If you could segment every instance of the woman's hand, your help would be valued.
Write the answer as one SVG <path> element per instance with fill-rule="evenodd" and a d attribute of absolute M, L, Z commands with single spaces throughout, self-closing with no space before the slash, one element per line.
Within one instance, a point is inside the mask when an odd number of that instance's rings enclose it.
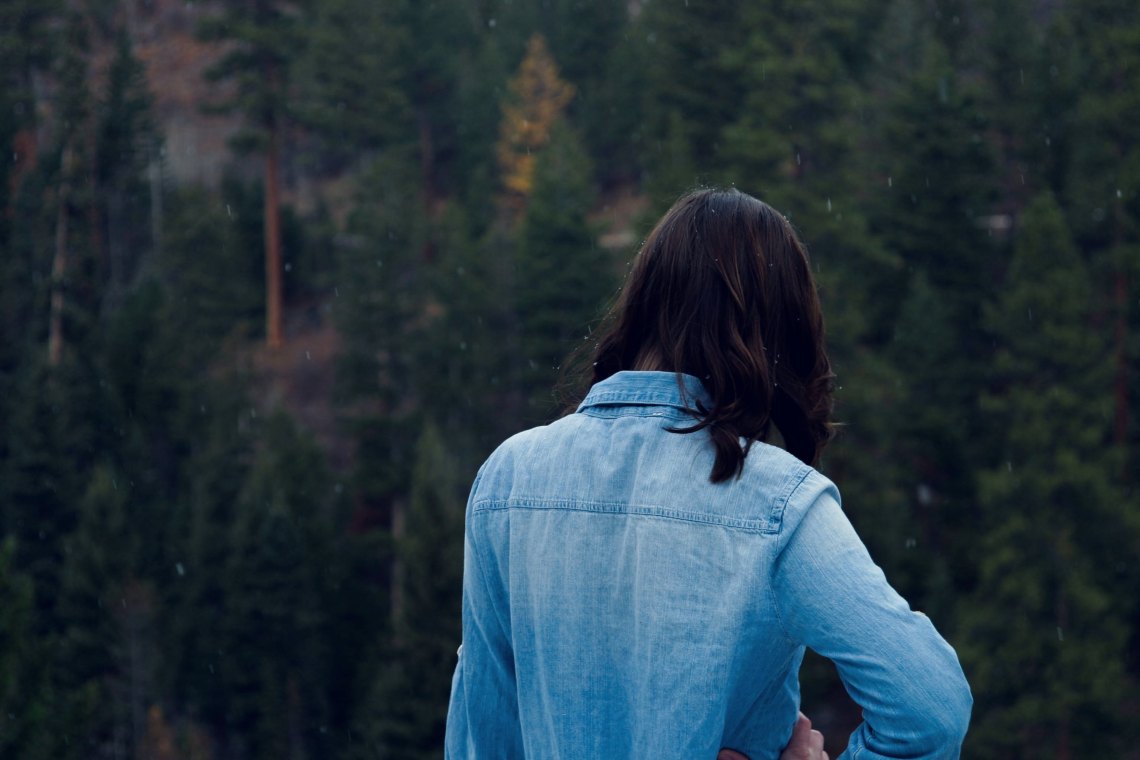
<path fill-rule="evenodd" d="M 780 760 L 829 760 L 829 756 L 824 750 L 824 737 L 820 731 L 812 729 L 810 720 L 801 711 L 798 718 L 789 743 L 780 756 Z"/>
<path fill-rule="evenodd" d="M 829 756 L 824 750 L 824 738 L 821 732 L 812 729 L 810 720 L 801 712 L 798 718 L 790 740 L 780 756 L 780 760 L 829 760 Z M 717 756 L 717 760 L 749 760 L 746 756 L 731 749 L 722 749 Z"/>

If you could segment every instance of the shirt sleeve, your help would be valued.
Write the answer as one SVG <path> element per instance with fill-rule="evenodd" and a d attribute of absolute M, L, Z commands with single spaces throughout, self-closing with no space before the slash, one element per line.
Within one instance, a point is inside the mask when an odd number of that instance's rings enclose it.
<path fill-rule="evenodd" d="M 874 563 L 841 508 L 837 489 L 826 478 L 812 471 L 799 486 L 786 506 L 772 578 L 774 605 L 788 636 L 833 661 L 849 694 L 863 709 L 864 722 L 857 728 L 840 758 L 858 760 L 897 758 L 929 760 L 958 758 L 968 723 L 973 699 L 955 653 L 924 614 L 912 611 Z"/>
<path fill-rule="evenodd" d="M 519 718 L 514 662 L 509 629 L 509 615 L 504 591 L 488 583 L 487 576 L 492 570 L 483 561 L 472 520 L 472 503 L 479 481 L 477 476 L 467 508 L 465 535 L 462 601 L 462 642 L 454 675 L 446 725 L 445 760 L 478 760 L 482 758 L 520 758 L 524 756 Z"/>

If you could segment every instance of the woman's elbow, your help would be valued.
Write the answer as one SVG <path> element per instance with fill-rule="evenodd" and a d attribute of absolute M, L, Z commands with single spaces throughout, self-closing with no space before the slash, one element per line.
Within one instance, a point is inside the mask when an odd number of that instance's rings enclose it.
<path fill-rule="evenodd" d="M 958 757 L 957 750 L 961 747 L 968 729 L 973 705 L 973 699 L 968 683 L 959 668 L 953 677 L 944 679 L 941 687 L 932 694 L 933 699 L 926 714 L 925 743 L 936 751 L 931 757 Z"/>

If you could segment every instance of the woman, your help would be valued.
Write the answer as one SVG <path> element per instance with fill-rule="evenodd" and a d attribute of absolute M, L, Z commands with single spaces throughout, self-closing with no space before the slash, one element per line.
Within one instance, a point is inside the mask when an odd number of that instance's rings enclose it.
<path fill-rule="evenodd" d="M 921 613 L 912 612 L 874 564 L 843 513 L 835 486 L 812 467 L 829 438 L 832 376 L 824 345 L 823 321 L 806 251 L 782 214 L 736 190 L 699 190 L 681 199 L 648 235 L 596 347 L 591 387 L 575 414 L 510 438 L 486 461 L 475 481 L 467 509 L 462 640 L 446 730 L 449 758 L 715 758 L 723 748 L 752 759 L 823 756 L 819 740 L 798 721 L 798 672 L 805 645 L 830 659 L 865 716 L 840 758 L 957 758 L 971 708 L 970 693 L 954 652 Z M 777 432 L 784 448 L 766 443 Z"/>

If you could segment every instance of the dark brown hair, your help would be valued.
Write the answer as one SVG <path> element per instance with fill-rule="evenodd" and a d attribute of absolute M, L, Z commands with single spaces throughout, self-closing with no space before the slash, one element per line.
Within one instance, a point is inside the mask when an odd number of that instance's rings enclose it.
<path fill-rule="evenodd" d="M 833 377 L 825 349 L 823 317 L 806 250 L 786 218 L 766 204 L 735 189 L 702 189 L 683 196 L 651 231 L 636 258 L 622 292 L 606 317 L 594 354 L 591 386 L 621 370 L 646 369 L 671 371 L 689 375 L 699 377 L 712 400 L 710 409 L 693 400 L 696 424 L 669 431 L 690 434 L 708 428 L 717 452 L 710 480 L 717 484 L 739 475 L 753 442 L 766 439 L 774 422 L 789 453 L 813 466 L 832 435 L 831 404 Z"/>

